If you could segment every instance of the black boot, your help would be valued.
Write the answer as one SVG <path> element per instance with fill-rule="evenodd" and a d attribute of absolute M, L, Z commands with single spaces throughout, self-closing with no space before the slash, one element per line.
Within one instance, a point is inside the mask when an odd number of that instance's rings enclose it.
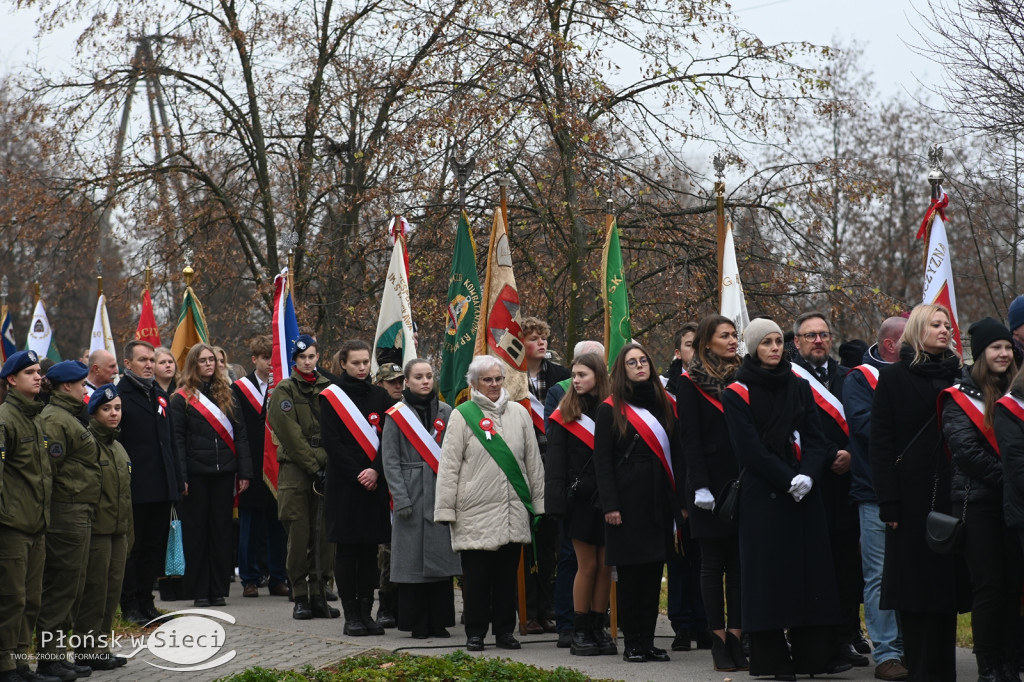
<path fill-rule="evenodd" d="M 330 607 L 322 596 L 314 596 L 310 598 L 310 607 L 313 617 L 318 618 L 338 618 L 340 614 L 339 610 L 333 607 Z"/>
<path fill-rule="evenodd" d="M 593 636 L 591 629 L 589 614 L 575 611 L 570 654 L 580 656 L 592 656 L 600 654 L 600 648 Z"/>
<path fill-rule="evenodd" d="M 384 634 L 384 628 L 372 619 L 372 608 L 374 600 L 372 597 L 359 598 L 359 612 L 362 620 L 367 630 L 366 634 L 378 636 Z"/>
<path fill-rule="evenodd" d="M 1000 657 L 993 654 L 986 654 L 976 653 L 976 657 L 978 670 L 978 682 L 1001 682 L 1001 664 Z"/>
<path fill-rule="evenodd" d="M 749 664 L 743 649 L 740 639 L 727 630 L 726 635 L 726 645 L 735 666 L 735 670 L 741 671 L 745 671 L 749 669 Z"/>
<path fill-rule="evenodd" d="M 342 603 L 345 619 L 343 634 L 351 636 L 365 636 L 369 634 L 365 624 L 360 614 L 360 606 L 358 600 L 343 600 Z"/>
<path fill-rule="evenodd" d="M 590 626 L 593 640 L 598 644 L 600 655 L 617 655 L 617 647 L 616 642 L 605 629 L 605 614 L 602 612 L 591 611 L 589 614 Z"/>
<path fill-rule="evenodd" d="M 313 618 L 313 616 L 308 598 L 300 597 L 295 599 L 293 609 L 293 619 L 300 620 L 308 620 Z"/>
<path fill-rule="evenodd" d="M 397 627 L 396 612 L 395 603 L 396 605 L 396 596 L 393 592 L 379 591 L 379 603 L 376 622 L 381 627 L 387 629 Z"/>
<path fill-rule="evenodd" d="M 725 641 L 713 633 L 711 651 L 713 659 L 713 663 L 715 671 L 729 672 L 738 670 L 735 664 Z"/>
<path fill-rule="evenodd" d="M 1019 650 L 1015 648 L 1003 650 L 1001 660 L 1001 673 L 1003 682 L 1021 682 L 1020 671 L 1020 659 Z"/>

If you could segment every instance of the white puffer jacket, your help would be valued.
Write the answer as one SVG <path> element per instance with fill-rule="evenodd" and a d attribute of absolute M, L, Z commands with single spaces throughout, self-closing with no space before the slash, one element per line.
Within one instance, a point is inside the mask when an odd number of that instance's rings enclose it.
<path fill-rule="evenodd" d="M 452 550 L 495 550 L 509 543 L 529 543 L 531 539 L 529 515 L 507 477 L 480 443 L 460 412 L 453 409 L 444 437 L 435 492 L 434 523 L 450 522 Z M 495 428 L 514 454 L 530 489 L 534 514 L 544 514 L 544 472 L 531 417 L 524 407 L 508 400 L 508 395 L 504 388 L 496 404 L 473 388 L 471 398 L 494 423 Z"/>

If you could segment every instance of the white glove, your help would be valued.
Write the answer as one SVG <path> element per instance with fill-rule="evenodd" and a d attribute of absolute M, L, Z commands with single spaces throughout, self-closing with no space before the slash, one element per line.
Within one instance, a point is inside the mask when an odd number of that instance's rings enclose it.
<path fill-rule="evenodd" d="M 702 509 L 710 511 L 714 511 L 715 501 L 714 497 L 708 488 L 702 488 L 695 491 L 695 506 Z"/>
<path fill-rule="evenodd" d="M 809 493 L 813 486 L 813 480 L 809 477 L 803 474 L 799 474 L 791 480 L 791 487 L 788 492 L 792 495 L 795 501 L 799 502 Z"/>

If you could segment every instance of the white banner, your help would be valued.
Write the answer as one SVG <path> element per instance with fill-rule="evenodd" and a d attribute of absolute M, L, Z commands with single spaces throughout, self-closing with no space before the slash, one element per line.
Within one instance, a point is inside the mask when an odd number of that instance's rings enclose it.
<path fill-rule="evenodd" d="M 738 350 L 740 355 L 745 355 L 747 351 L 742 335 L 750 320 L 743 293 L 735 250 L 732 226 L 730 222 L 726 229 L 723 253 L 722 272 L 722 280 L 720 284 L 721 304 L 721 314 L 733 321 L 740 339 Z"/>
<path fill-rule="evenodd" d="M 374 351 L 371 355 L 371 374 L 375 376 L 379 368 L 376 348 L 400 348 L 402 353 L 401 365 L 404 369 L 405 363 L 417 357 L 413 337 L 412 318 L 407 275 L 403 250 L 403 240 L 396 239 L 391 260 L 384 284 L 377 327 L 374 337 Z"/>

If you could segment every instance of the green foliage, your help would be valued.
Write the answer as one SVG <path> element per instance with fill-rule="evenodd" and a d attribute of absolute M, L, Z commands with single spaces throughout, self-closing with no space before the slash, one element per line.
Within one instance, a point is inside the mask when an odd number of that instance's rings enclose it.
<path fill-rule="evenodd" d="M 271 682 L 281 680 L 297 682 L 334 682 L 413 681 L 454 682 L 460 680 L 487 680 L 497 682 L 585 682 L 590 678 L 572 669 L 561 667 L 549 671 L 507 659 L 475 657 L 460 650 L 445 655 L 434 657 L 386 653 L 362 655 L 344 659 L 326 670 L 314 670 L 308 667 L 301 672 L 272 670 L 256 667 L 224 679 L 228 682 Z"/>

